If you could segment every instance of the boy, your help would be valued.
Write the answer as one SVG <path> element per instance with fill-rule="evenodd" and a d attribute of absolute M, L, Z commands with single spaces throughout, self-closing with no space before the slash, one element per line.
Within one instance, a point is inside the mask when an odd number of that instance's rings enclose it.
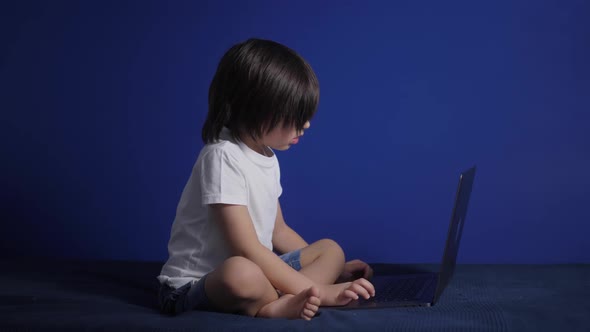
<path fill-rule="evenodd" d="M 374 295 L 374 287 L 368 280 L 373 272 L 366 263 L 356 260 L 345 263 L 344 253 L 336 242 L 326 239 L 309 244 L 285 223 L 278 198 L 282 192 L 279 163 L 273 150 L 286 150 L 299 141 L 316 111 L 319 98 L 319 85 L 315 74 L 307 62 L 291 49 L 273 41 L 250 39 L 229 49 L 222 58 L 209 90 L 209 111 L 201 134 L 205 145 L 201 151 L 179 202 L 168 245 L 169 257 L 157 279 L 161 282 L 159 300 L 163 312 L 174 314 L 189 310 L 211 310 L 256 316 L 311 319 L 322 305 L 334 306 L 343 305 L 360 296 L 367 298 Z"/>

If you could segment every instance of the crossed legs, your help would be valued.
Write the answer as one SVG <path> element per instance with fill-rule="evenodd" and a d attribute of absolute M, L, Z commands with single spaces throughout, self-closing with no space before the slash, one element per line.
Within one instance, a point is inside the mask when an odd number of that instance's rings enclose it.
<path fill-rule="evenodd" d="M 279 297 L 275 289 L 259 267 L 253 262 L 243 257 L 235 256 L 229 258 L 219 267 L 208 275 L 205 281 L 205 288 L 207 295 L 214 307 L 222 311 L 262 317 L 301 318 L 309 320 L 316 314 L 320 304 L 319 289 L 315 287 L 311 287 L 296 295 L 288 294 Z M 324 239 L 316 242 L 302 249 L 300 261 L 303 268 L 299 271 L 318 284 L 332 284 L 341 273 L 344 265 L 344 255 L 337 243 L 331 240 Z"/>
<path fill-rule="evenodd" d="M 334 241 L 329 239 L 322 239 L 311 244 L 301 250 L 301 256 L 300 260 L 302 268 L 301 268 L 300 272 L 318 284 L 333 284 L 343 271 L 345 260 L 345 256 L 343 251 L 339 245 Z"/>

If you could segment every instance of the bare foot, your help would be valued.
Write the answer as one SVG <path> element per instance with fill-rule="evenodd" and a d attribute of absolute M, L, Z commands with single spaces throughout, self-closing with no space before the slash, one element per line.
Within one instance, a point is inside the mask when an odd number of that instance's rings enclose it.
<path fill-rule="evenodd" d="M 298 319 L 302 318 L 306 320 L 311 320 L 318 310 L 320 304 L 319 291 L 317 287 L 311 287 L 296 295 L 288 294 L 282 296 L 276 300 L 266 305 L 259 310 L 257 316 L 269 318 L 279 318 Z"/>

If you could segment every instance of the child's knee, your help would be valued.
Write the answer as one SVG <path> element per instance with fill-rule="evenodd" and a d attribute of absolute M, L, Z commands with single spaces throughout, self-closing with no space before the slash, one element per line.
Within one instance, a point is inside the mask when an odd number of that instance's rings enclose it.
<path fill-rule="evenodd" d="M 227 259 L 224 263 L 222 275 L 221 277 L 223 286 L 229 293 L 239 298 L 255 300 L 264 296 L 268 289 L 272 287 L 270 283 L 258 265 L 244 257 L 236 256 Z"/>
<path fill-rule="evenodd" d="M 323 249 L 322 251 L 334 256 L 334 259 L 342 260 L 342 264 L 344 264 L 345 258 L 344 252 L 340 245 L 335 241 L 331 239 L 322 239 L 318 241 L 321 245 Z"/>

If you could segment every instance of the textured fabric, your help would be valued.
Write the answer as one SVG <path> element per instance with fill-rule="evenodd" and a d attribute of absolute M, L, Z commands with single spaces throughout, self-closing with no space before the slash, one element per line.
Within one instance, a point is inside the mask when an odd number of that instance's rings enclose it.
<path fill-rule="evenodd" d="M 301 264 L 300 260 L 301 254 L 301 249 L 298 249 L 284 254 L 280 256 L 281 259 L 290 266 L 294 269 L 298 271 L 301 269 Z"/>
<path fill-rule="evenodd" d="M 169 257 L 158 276 L 158 280 L 176 289 L 189 282 L 194 282 L 217 267 L 230 256 L 229 246 L 225 241 L 218 225 L 211 220 L 207 205 L 219 203 L 243 205 L 247 208 L 260 243 L 269 249 L 273 249 L 272 238 L 277 212 L 278 199 L 282 192 L 280 181 L 280 170 L 278 161 L 274 152 L 271 157 L 264 156 L 252 150 L 242 142 L 235 142 L 231 137 L 228 129 L 224 127 L 218 142 L 205 145 L 201 151 L 179 201 L 168 244 Z"/>
<path fill-rule="evenodd" d="M 0 260 L 0 331 L 151 331 L 385 331 L 590 331 L 590 265 L 458 265 L 455 275 L 438 303 L 430 308 L 403 308 L 356 311 L 342 311 L 331 309 L 320 309 L 320 314 L 310 321 L 254 318 L 214 312 L 192 311 L 172 317 L 160 313 L 157 302 L 158 282 L 152 277 L 160 268 L 162 262 L 105 262 L 43 261 L 19 258 L 12 260 Z M 412 273 L 435 268 L 431 265 L 386 266 L 374 264 L 375 273 Z"/>

